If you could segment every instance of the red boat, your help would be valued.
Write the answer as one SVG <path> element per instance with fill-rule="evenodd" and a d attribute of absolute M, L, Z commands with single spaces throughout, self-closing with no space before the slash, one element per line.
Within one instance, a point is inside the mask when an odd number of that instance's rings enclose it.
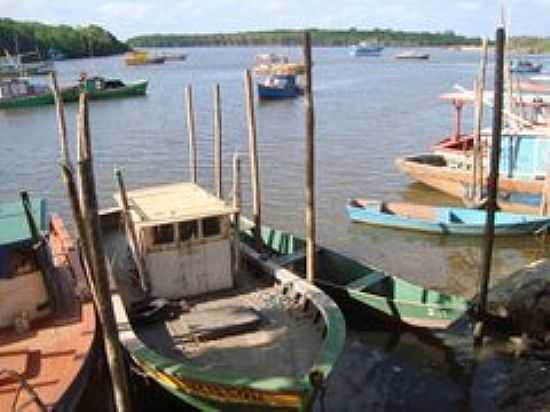
<path fill-rule="evenodd" d="M 100 355 L 99 340 L 96 331 L 96 318 L 94 308 L 89 298 L 89 291 L 76 246 L 66 230 L 60 217 L 54 215 L 47 221 L 44 200 L 27 201 L 23 196 L 23 202 L 0 205 L 0 411 L 64 411 L 81 410 L 82 396 Z"/>

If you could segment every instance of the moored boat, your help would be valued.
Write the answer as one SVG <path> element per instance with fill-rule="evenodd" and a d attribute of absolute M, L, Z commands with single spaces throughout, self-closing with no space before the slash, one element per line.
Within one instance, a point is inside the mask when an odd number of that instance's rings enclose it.
<path fill-rule="evenodd" d="M 23 195 L 23 202 L 0 204 L 0 312 L 0 410 L 5 411 L 76 411 L 82 408 L 82 397 L 99 359 L 100 342 L 96 330 L 96 319 L 93 305 L 89 299 L 87 285 L 75 243 L 71 240 L 59 216 L 54 216 L 48 221 L 43 200 L 30 201 Z"/>
<path fill-rule="evenodd" d="M 406 51 L 398 54 L 394 57 L 397 59 L 410 60 L 426 60 L 430 58 L 430 54 L 426 53 L 422 53 L 415 50 L 409 50 L 411 51 Z"/>
<path fill-rule="evenodd" d="M 317 288 L 240 243 L 230 219 L 236 210 L 193 183 L 183 183 L 150 187 L 123 193 L 115 198 L 123 208 L 103 212 L 101 220 L 104 237 L 118 291 L 113 298 L 120 339 L 133 361 L 145 374 L 159 383 L 175 397 L 202 410 L 307 410 L 340 353 L 345 339 L 345 324 L 340 311 L 333 301 Z M 237 258 L 239 245 L 246 267 Z M 125 217 L 127 237 L 121 223 L 121 214 Z M 125 197 L 130 210 L 124 209 Z"/>
<path fill-rule="evenodd" d="M 379 45 L 366 42 L 360 42 L 359 44 L 351 46 L 350 51 L 350 55 L 357 57 L 377 57 L 381 55 L 384 47 Z"/>
<path fill-rule="evenodd" d="M 155 56 L 146 51 L 134 51 L 127 53 L 124 59 L 125 63 L 130 66 L 142 65 L 155 64 L 163 64 L 167 60 L 165 56 Z"/>
<path fill-rule="evenodd" d="M 543 65 L 539 63 L 539 64 L 534 63 L 528 60 L 520 59 L 516 59 L 511 61 L 510 66 L 510 71 L 514 73 L 540 73 L 542 69 Z"/>
<path fill-rule="evenodd" d="M 115 98 L 136 96 L 145 95 L 148 85 L 148 80 L 139 80 L 125 83 L 119 79 L 109 79 L 97 76 L 89 78 L 87 77 L 81 78 L 80 83 L 79 92 L 72 100 L 77 102 L 80 91 L 85 91 L 88 95 L 89 99 L 95 100 Z"/>
<path fill-rule="evenodd" d="M 303 88 L 297 84 L 296 75 L 273 75 L 262 81 L 257 83 L 258 95 L 259 99 L 269 99 L 273 100 L 278 99 L 292 98 L 297 97 L 303 94 Z"/>
<path fill-rule="evenodd" d="M 407 327 L 420 330 L 425 328 L 432 329 L 443 329 L 459 318 L 468 308 L 468 302 L 463 298 L 424 288 L 413 284 L 373 266 L 367 265 L 323 247 L 319 247 L 316 252 L 316 263 L 315 284 L 328 293 L 339 305 L 350 319 L 357 319 L 365 326 L 372 325 L 373 320 L 381 322 L 382 326 Z M 290 233 L 263 226 L 261 232 L 264 248 L 263 253 L 270 253 L 274 261 L 296 273 L 305 274 L 305 244 L 304 240 Z M 253 226 L 249 221 L 242 234 L 243 240 L 252 245 L 253 241 L 252 231 Z"/>
<path fill-rule="evenodd" d="M 475 236 L 481 236 L 485 234 L 486 211 L 482 210 L 451 207 L 441 207 L 415 204 L 408 202 L 386 202 L 378 200 L 350 199 L 346 206 L 348 215 L 352 221 L 393 228 L 439 234 Z M 503 212 L 495 212 L 495 236 L 512 236 L 529 235 L 550 226 L 550 216 L 536 216 Z"/>

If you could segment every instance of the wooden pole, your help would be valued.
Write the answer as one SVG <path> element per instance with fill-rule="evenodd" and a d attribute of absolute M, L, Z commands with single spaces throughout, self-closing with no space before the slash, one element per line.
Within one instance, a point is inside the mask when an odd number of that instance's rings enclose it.
<path fill-rule="evenodd" d="M 58 131 L 60 142 L 60 146 L 61 158 L 64 163 L 70 166 L 70 158 L 69 154 L 66 128 L 66 124 L 64 106 L 61 94 L 58 85 L 56 74 L 54 71 L 50 75 L 50 87 L 54 98 L 56 109 L 57 120 L 58 126 Z"/>
<path fill-rule="evenodd" d="M 233 274 L 240 272 L 240 218 L 241 196 L 241 161 L 238 153 L 234 153 L 233 158 L 233 207 L 238 211 L 233 214 L 234 239 L 233 240 Z"/>
<path fill-rule="evenodd" d="M 480 89 L 479 93 L 481 100 L 479 108 L 479 115 L 476 119 L 475 128 L 480 132 L 477 140 L 479 157 L 477 159 L 478 163 L 477 170 L 479 182 L 478 185 L 477 201 L 481 201 L 484 184 L 484 179 L 483 162 L 484 158 L 481 131 L 483 122 L 484 106 L 484 97 L 486 78 L 488 55 L 488 40 L 485 36 L 482 41 L 482 47 L 481 51 L 479 79 L 478 84 Z"/>
<path fill-rule="evenodd" d="M 186 97 L 187 119 L 188 136 L 189 146 L 189 164 L 191 176 L 191 180 L 193 183 L 197 183 L 197 147 L 195 131 L 195 124 L 193 107 L 192 94 L 192 86 L 188 85 L 186 88 Z"/>
<path fill-rule="evenodd" d="M 94 275 L 97 298 L 97 310 L 103 331 L 105 351 L 113 385 L 115 404 L 118 412 L 131 412 L 131 402 L 129 393 L 127 372 L 122 349 L 118 340 L 118 332 L 111 300 L 108 274 L 100 226 L 93 168 L 92 153 L 88 120 L 88 105 L 86 93 L 82 93 L 80 97 L 79 116 L 79 134 L 82 157 L 78 165 L 83 185 L 81 189 L 83 202 L 81 206 L 84 219 L 84 224 L 86 236 L 89 241 L 90 266 Z"/>
<path fill-rule="evenodd" d="M 258 163 L 257 140 L 256 120 L 255 115 L 254 98 L 251 73 L 248 68 L 245 72 L 245 87 L 246 109 L 247 122 L 248 128 L 250 168 L 253 208 L 253 216 L 254 228 L 255 246 L 257 251 L 262 250 L 261 227 L 261 204 L 260 181 Z"/>
<path fill-rule="evenodd" d="M 214 87 L 214 175 L 216 196 L 221 199 L 223 198 L 222 178 L 222 117 L 221 106 L 220 87 L 218 83 Z"/>
<path fill-rule="evenodd" d="M 314 107 L 312 88 L 311 37 L 309 32 L 305 32 L 303 48 L 305 68 L 305 85 L 304 94 L 305 116 L 306 144 L 306 165 L 305 198 L 306 248 L 306 277 L 309 282 L 313 284 L 316 268 L 315 254 L 316 246 L 316 224 L 315 201 L 315 149 L 314 142 L 315 130 Z"/>
<path fill-rule="evenodd" d="M 499 27 L 496 32 L 496 54 L 495 65 L 494 98 L 492 135 L 491 157 L 488 184 L 487 214 L 486 221 L 482 260 L 481 273 L 480 299 L 479 304 L 478 321 L 475 326 L 474 335 L 474 343 L 478 345 L 482 344 L 484 331 L 484 324 L 486 316 L 486 306 L 494 240 L 494 229 L 495 213 L 497 206 L 498 183 L 500 152 L 500 141 L 502 126 L 503 89 L 505 32 L 503 27 Z"/>
<path fill-rule="evenodd" d="M 115 173 L 119 189 L 125 225 L 128 237 L 131 243 L 130 247 L 137 269 L 142 289 L 148 295 L 150 291 L 150 281 L 143 256 L 140 252 L 135 226 L 133 221 L 131 215 L 127 193 L 121 171 L 116 168 Z"/>
<path fill-rule="evenodd" d="M 547 166 L 546 174 L 544 182 L 541 193 L 540 214 L 542 216 L 546 216 L 550 214 L 549 206 L 550 198 L 550 163 Z M 547 153 L 547 159 L 550 160 L 550 150 Z"/>

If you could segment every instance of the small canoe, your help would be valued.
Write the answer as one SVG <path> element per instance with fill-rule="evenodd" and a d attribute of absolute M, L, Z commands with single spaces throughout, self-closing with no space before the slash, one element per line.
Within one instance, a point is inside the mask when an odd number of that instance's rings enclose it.
<path fill-rule="evenodd" d="M 318 247 L 316 253 L 316 263 L 315 284 L 332 297 L 344 312 L 347 318 L 358 319 L 365 325 L 373 325 L 374 321 L 381 322 L 384 326 L 405 327 L 416 329 L 445 329 L 468 309 L 468 301 L 461 297 L 442 293 L 413 284 L 381 270 L 373 266 L 367 265 L 323 247 Z M 305 244 L 304 240 L 290 233 L 268 227 L 262 226 L 261 235 L 264 245 L 263 255 L 271 254 L 274 261 L 293 272 L 305 276 Z M 253 224 L 243 218 L 241 240 L 251 246 L 253 245 Z"/>
<path fill-rule="evenodd" d="M 478 236 L 483 236 L 485 228 L 486 211 L 482 210 L 453 207 L 440 207 L 404 202 L 385 202 L 377 200 L 353 199 L 348 201 L 347 212 L 352 221 L 393 228 L 439 234 L 448 234 Z M 498 211 L 495 215 L 495 236 L 506 236 L 530 235 L 550 224 L 550 217 L 511 213 Z"/>

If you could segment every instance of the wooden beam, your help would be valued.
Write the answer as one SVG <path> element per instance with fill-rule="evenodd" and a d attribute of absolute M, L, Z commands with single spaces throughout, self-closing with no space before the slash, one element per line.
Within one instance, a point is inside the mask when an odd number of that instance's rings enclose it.
<path fill-rule="evenodd" d="M 189 152 L 189 164 L 191 181 L 196 184 L 198 180 L 197 165 L 197 146 L 195 130 L 195 123 L 193 106 L 192 91 L 192 86 L 188 85 L 186 88 L 186 107 L 188 136 Z"/>
<path fill-rule="evenodd" d="M 233 158 L 233 208 L 237 210 L 237 212 L 233 214 L 233 229 L 234 233 L 233 244 L 233 273 L 234 275 L 240 271 L 240 218 L 241 196 L 241 162 L 238 153 L 234 153 Z"/>
<path fill-rule="evenodd" d="M 474 344 L 481 345 L 483 341 L 484 328 L 484 324 L 486 316 L 486 307 L 494 241 L 495 217 L 497 206 L 498 185 L 502 123 L 503 94 L 504 58 L 505 34 L 504 28 L 498 27 L 496 34 L 496 45 L 494 87 L 494 100 L 492 134 L 492 141 L 490 165 L 488 180 L 488 194 L 486 207 L 487 211 L 483 249 L 481 271 L 480 301 L 478 311 L 478 321 L 475 326 L 474 335 Z"/>
<path fill-rule="evenodd" d="M 250 173 L 252 192 L 253 214 L 255 245 L 257 250 L 263 249 L 261 234 L 261 198 L 260 181 L 258 161 L 257 134 L 255 113 L 254 96 L 251 73 L 248 68 L 245 72 L 245 88 L 246 112 L 248 131 L 249 154 L 250 162 Z"/>
<path fill-rule="evenodd" d="M 221 104 L 220 87 L 218 83 L 214 87 L 214 172 L 215 190 L 217 198 L 223 199 L 222 174 L 222 117 Z"/>
<path fill-rule="evenodd" d="M 316 222 L 315 199 L 315 130 L 314 107 L 312 89 L 312 78 L 311 37 L 309 32 L 304 32 L 303 50 L 305 67 L 305 87 L 304 94 L 305 116 L 306 145 L 306 166 L 305 199 L 306 253 L 306 277 L 310 284 L 314 282 L 316 266 Z"/>

